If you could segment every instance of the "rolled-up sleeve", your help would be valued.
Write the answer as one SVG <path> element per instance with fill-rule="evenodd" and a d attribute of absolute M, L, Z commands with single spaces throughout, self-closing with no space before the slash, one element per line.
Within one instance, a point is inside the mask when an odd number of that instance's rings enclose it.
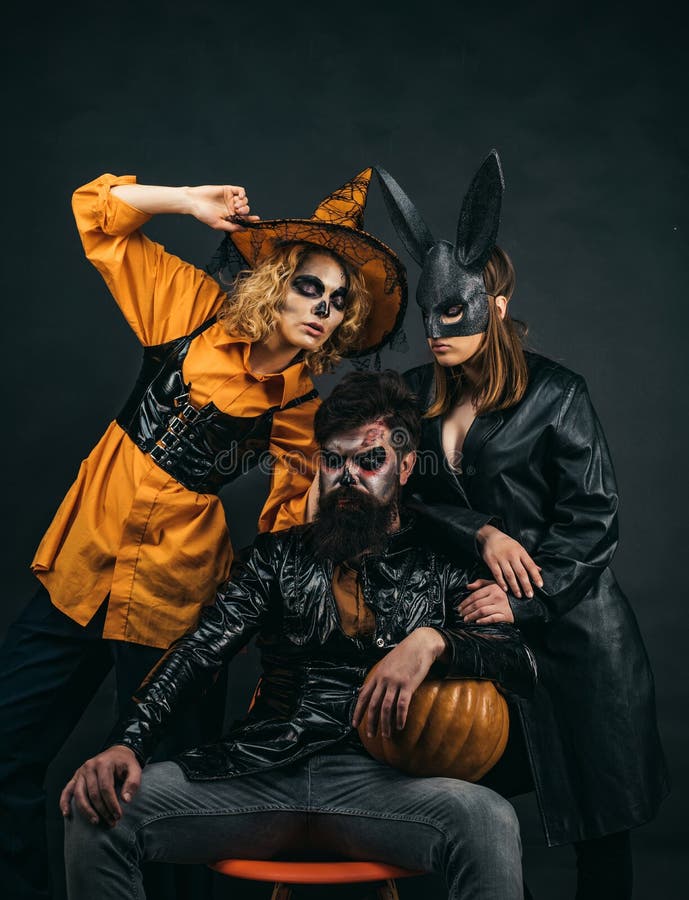
<path fill-rule="evenodd" d="M 276 531 L 306 522 L 307 494 L 318 469 L 318 446 L 313 435 L 313 417 L 320 403 L 317 398 L 275 415 L 271 437 L 270 450 L 272 458 L 271 489 L 260 516 L 258 526 L 260 532 Z"/>
<path fill-rule="evenodd" d="M 165 250 L 163 246 L 147 238 L 139 229 L 152 217 L 117 197 L 110 189 L 116 185 L 137 183 L 134 175 L 119 176 L 105 174 L 75 191 L 72 200 L 73 211 L 86 256 L 99 271 L 128 323 L 142 344 L 149 347 L 187 334 L 217 311 L 225 297 L 215 281 L 201 270 Z"/>

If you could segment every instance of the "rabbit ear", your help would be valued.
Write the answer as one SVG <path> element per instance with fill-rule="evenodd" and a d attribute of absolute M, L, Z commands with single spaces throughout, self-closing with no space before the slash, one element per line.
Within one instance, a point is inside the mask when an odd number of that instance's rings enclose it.
<path fill-rule="evenodd" d="M 483 268 L 488 260 L 495 245 L 500 220 L 501 202 L 504 189 L 504 181 L 498 153 L 493 149 L 478 170 L 464 198 L 459 217 L 456 246 L 456 257 L 458 262 L 468 268 Z"/>
<path fill-rule="evenodd" d="M 421 267 L 427 252 L 435 242 L 427 226 L 413 203 L 396 181 L 385 169 L 377 165 L 373 167 L 378 177 L 385 203 L 392 222 L 400 238 L 410 254 Z"/>

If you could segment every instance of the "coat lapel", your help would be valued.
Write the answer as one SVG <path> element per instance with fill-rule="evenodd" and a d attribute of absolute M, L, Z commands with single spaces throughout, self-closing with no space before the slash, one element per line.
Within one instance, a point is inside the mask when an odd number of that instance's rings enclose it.
<path fill-rule="evenodd" d="M 469 466 L 474 466 L 486 442 L 499 430 L 503 423 L 503 414 L 499 412 L 490 412 L 478 416 L 471 425 L 464 442 L 462 454 L 462 469 L 466 473 Z"/>
<path fill-rule="evenodd" d="M 442 416 L 436 416 L 424 422 L 424 429 L 427 429 L 423 442 L 427 446 L 431 448 L 438 462 L 438 472 L 443 481 L 445 487 L 456 494 L 461 506 L 470 506 L 460 476 L 450 465 L 442 445 Z M 448 496 L 448 502 L 452 503 L 452 498 Z"/>

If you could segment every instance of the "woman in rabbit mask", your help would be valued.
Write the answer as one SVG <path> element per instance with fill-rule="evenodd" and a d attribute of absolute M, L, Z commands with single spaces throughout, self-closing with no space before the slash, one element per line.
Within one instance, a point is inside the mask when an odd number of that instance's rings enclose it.
<path fill-rule="evenodd" d="M 405 373 L 425 409 L 421 458 L 407 498 L 451 552 L 467 553 L 483 559 L 486 577 L 474 581 L 459 608 L 467 622 L 514 622 L 523 630 L 539 659 L 540 685 L 535 700 L 514 702 L 510 746 L 488 783 L 509 795 L 536 788 L 547 845 L 575 844 L 578 874 L 577 900 L 631 898 L 632 868 L 629 829 L 652 819 L 667 790 L 667 775 L 656 724 L 653 678 L 635 616 L 609 568 L 617 541 L 617 498 L 614 473 L 604 435 L 581 376 L 548 359 L 523 349 L 524 330 L 507 312 L 515 281 L 510 257 L 495 244 L 504 185 L 498 155 L 493 150 L 476 173 L 461 208 L 456 245 L 435 240 L 410 199 L 386 171 L 377 169 L 387 208 L 402 241 L 422 270 L 416 292 L 434 362 Z"/>

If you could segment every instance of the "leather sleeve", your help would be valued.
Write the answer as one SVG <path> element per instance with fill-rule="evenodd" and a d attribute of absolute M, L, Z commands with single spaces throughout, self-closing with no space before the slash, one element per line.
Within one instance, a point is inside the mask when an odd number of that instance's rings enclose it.
<path fill-rule="evenodd" d="M 565 613 L 582 599 L 611 561 L 617 545 L 618 531 L 617 515 L 618 501 L 614 472 L 604 434 L 591 402 L 583 379 L 577 377 L 564 397 L 554 437 L 551 460 L 553 471 L 553 508 L 551 521 L 545 537 L 531 555 L 542 570 L 544 588 L 536 590 L 532 600 L 509 599 L 517 625 L 545 624 L 551 619 Z"/>
<path fill-rule="evenodd" d="M 523 641 L 518 629 L 509 624 L 477 625 L 472 623 L 459 627 L 438 629 L 447 642 L 450 658 L 446 671 L 446 678 L 473 678 L 495 681 L 505 690 L 526 698 L 532 696 L 537 680 L 537 669 L 534 654 Z"/>
<path fill-rule="evenodd" d="M 249 550 L 237 559 L 232 568 L 231 579 L 218 591 L 214 604 L 204 607 L 198 627 L 174 643 L 146 678 L 133 697 L 129 715 L 118 723 L 109 738 L 107 745 L 122 744 L 131 748 L 142 763 L 146 761 L 174 713 L 209 687 L 219 669 L 239 651 L 258 631 L 270 609 L 275 573 L 273 562 L 281 556 L 275 550 L 275 538 L 271 535 L 259 535 Z"/>
<path fill-rule="evenodd" d="M 484 525 L 489 524 L 502 530 L 503 526 L 501 520 L 495 516 L 449 503 L 446 504 L 434 501 L 430 503 L 423 500 L 419 494 L 405 495 L 405 505 L 428 530 L 428 534 L 433 536 L 439 549 L 446 555 L 451 556 L 457 551 L 476 560 L 481 560 L 481 552 L 477 540 L 477 533 Z M 414 484 L 413 479 L 410 484 Z"/>
<path fill-rule="evenodd" d="M 537 669 L 534 654 L 524 642 L 519 629 L 509 624 L 477 625 L 473 623 L 465 623 L 458 612 L 457 607 L 466 594 L 465 586 L 472 574 L 450 565 L 445 570 L 445 626 L 438 629 L 445 639 L 450 659 L 446 665 L 446 678 L 474 678 L 495 681 L 505 690 L 523 697 L 531 697 L 537 681 Z"/>

